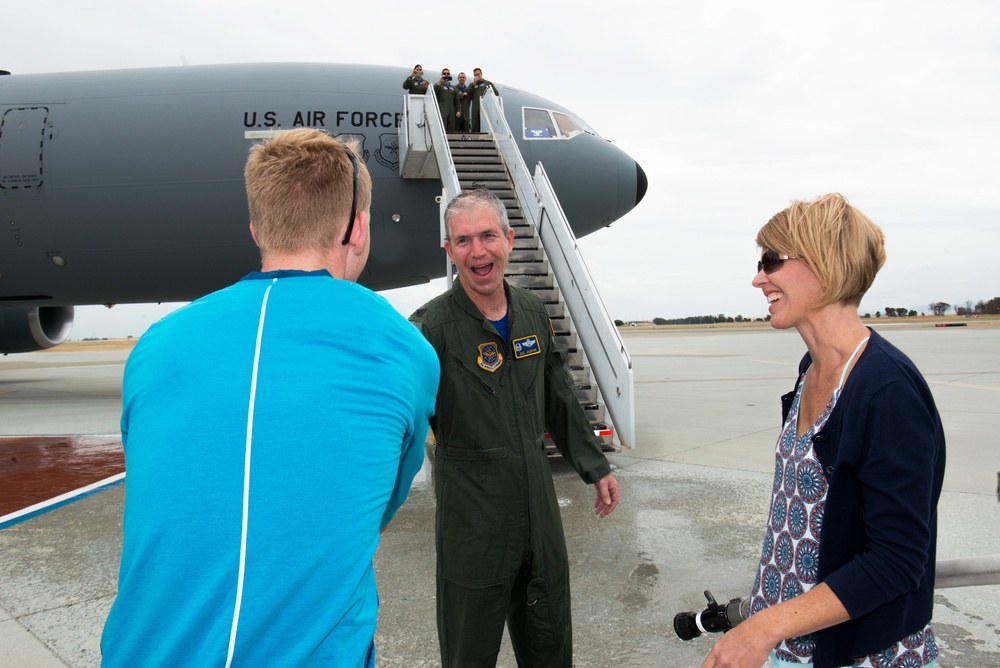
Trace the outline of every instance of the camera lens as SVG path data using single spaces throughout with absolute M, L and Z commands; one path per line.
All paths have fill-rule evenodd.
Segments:
M 673 621 L 673 626 L 676 634 L 682 640 L 690 640 L 702 634 L 697 626 L 695 617 L 697 613 L 689 612 L 675 614 Z

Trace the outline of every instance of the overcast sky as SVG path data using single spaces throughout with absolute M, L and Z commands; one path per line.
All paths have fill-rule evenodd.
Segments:
M 791 201 L 839 191 L 886 231 L 888 261 L 861 307 L 873 313 L 888 306 L 925 309 L 932 300 L 964 305 L 1000 295 L 1000 2 L 952 0 L 789 2 L 727 0 L 722 2 L 548 2 L 506 0 L 502 3 L 257 1 L 87 2 L 54 1 L 39 12 L 26 5 L 7 11 L 0 27 L 0 67 L 16 73 L 269 61 L 366 63 L 409 67 L 419 61 L 427 71 L 483 69 L 487 78 L 538 94 L 569 108 L 640 163 L 649 177 L 649 192 L 639 207 L 612 226 L 580 241 L 584 256 L 611 315 L 625 320 L 721 313 L 757 317 L 767 314 L 764 296 L 750 286 L 758 253 L 753 240 L 759 227 Z M 138 335 L 172 306 L 79 307 L 73 337 Z M 442 289 L 442 282 L 383 293 L 405 314 Z

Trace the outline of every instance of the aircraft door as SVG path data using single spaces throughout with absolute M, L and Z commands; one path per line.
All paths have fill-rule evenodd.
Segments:
M 41 187 L 43 180 L 43 147 L 47 127 L 48 107 L 31 107 L 29 108 L 12 108 L 5 111 L 0 119 L 0 189 L 6 190 L 36 188 Z
M 47 294 L 51 288 L 46 281 L 40 281 L 30 288 L 22 282 L 41 266 L 45 267 L 43 276 L 52 277 L 54 260 L 44 255 L 55 251 L 48 223 L 46 192 L 52 188 L 44 188 L 43 148 L 53 131 L 48 127 L 49 108 L 39 107 L 10 107 L 0 111 L 0 240 L 0 296 L 6 297 L 29 294 Z

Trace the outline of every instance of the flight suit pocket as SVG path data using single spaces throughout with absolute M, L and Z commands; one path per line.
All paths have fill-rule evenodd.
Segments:
M 469 448 L 448 446 L 442 447 L 439 446 L 436 450 L 435 456 L 444 459 L 460 461 L 479 461 L 506 457 L 506 448 L 473 449 Z
M 530 641 L 533 648 L 537 651 L 549 651 L 558 649 L 563 645 L 564 630 L 560 619 L 553 615 L 553 611 L 550 605 L 547 582 L 542 578 L 538 577 L 529 581 L 526 591 L 526 617 L 530 635 Z

